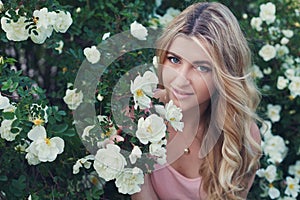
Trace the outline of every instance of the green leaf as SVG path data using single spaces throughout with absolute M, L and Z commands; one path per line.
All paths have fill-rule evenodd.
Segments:
M 13 112 L 3 112 L 2 115 L 4 118 L 5 119 L 10 120 L 14 119 L 14 115 L 15 116 Z
M 68 128 L 69 127 L 68 124 L 62 124 L 60 125 L 54 126 L 52 130 L 54 133 L 61 133 L 65 132 Z

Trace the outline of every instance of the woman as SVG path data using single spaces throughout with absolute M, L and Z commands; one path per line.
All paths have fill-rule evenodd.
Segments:
M 160 64 L 159 73 L 162 89 L 156 93 L 156 97 L 165 102 L 173 101 L 175 105 L 182 109 L 184 126 L 183 133 L 168 127 L 169 135 L 167 149 L 167 164 L 160 166 L 156 165 L 156 170 L 147 176 L 141 192 L 133 195 L 131 199 L 209 199 L 213 200 L 220 199 L 245 199 L 255 177 L 255 172 L 259 165 L 260 151 L 260 135 L 259 130 L 255 122 L 258 118 L 255 111 L 260 99 L 259 94 L 249 75 L 249 68 L 251 64 L 251 57 L 249 47 L 236 19 L 227 7 L 219 3 L 198 3 L 188 7 L 170 23 L 158 41 L 157 54 Z

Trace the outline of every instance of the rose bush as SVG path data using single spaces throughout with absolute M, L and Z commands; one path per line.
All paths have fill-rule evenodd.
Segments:
M 98 117 L 86 121 L 96 126 L 84 126 L 82 132 L 78 132 L 74 125 L 81 125 L 79 121 L 74 120 L 73 114 L 76 109 L 86 109 L 87 100 L 80 90 L 74 87 L 74 82 L 81 64 L 86 62 L 92 65 L 96 65 L 110 56 L 96 46 L 101 43 L 108 44 L 113 35 L 125 31 L 130 31 L 130 39 L 138 44 L 146 41 L 152 44 L 151 31 L 164 26 L 185 7 L 189 5 L 191 1 L 119 1 L 115 0 L 81 1 L 22 1 L 13 0 L 8 2 L 0 1 L 1 30 L 0 35 L 0 156 L 0 199 L 104 199 L 130 199 L 129 195 L 119 194 L 125 191 L 131 194 L 139 190 L 138 185 L 143 183 L 142 173 L 139 168 L 124 168 L 125 161 L 120 157 L 114 162 L 116 170 L 106 177 L 107 182 L 98 176 L 105 170 L 105 166 L 115 161 L 107 160 L 110 156 L 103 157 L 105 153 L 97 154 L 97 150 L 102 147 L 112 148 L 115 154 L 119 155 L 117 148 L 112 147 L 113 143 L 123 140 L 117 136 L 119 131 L 132 131 L 132 126 L 117 128 L 112 125 L 115 120 L 111 110 L 123 110 L 128 116 L 132 116 L 134 111 L 118 107 L 111 102 L 112 96 L 117 97 L 116 101 L 121 102 L 124 97 L 112 93 L 114 85 L 119 85 L 119 91 L 130 91 L 134 93 L 135 103 L 148 108 L 150 103 L 146 94 L 152 96 L 152 90 L 157 81 L 151 77 L 141 77 L 142 82 L 147 82 L 144 86 L 137 84 L 123 84 L 120 78 L 126 76 L 133 78 L 129 71 L 136 66 L 154 62 L 152 67 L 157 68 L 157 61 L 153 49 L 141 49 L 133 51 L 127 51 L 132 44 L 125 43 L 129 39 L 124 37 L 122 55 L 105 70 L 101 77 L 96 77 L 99 82 L 94 92 L 94 98 L 89 99 L 95 105 Z M 219 1 L 226 5 L 235 13 L 249 41 L 253 54 L 253 67 L 252 74 L 262 92 L 262 101 L 258 111 L 264 122 L 259 124 L 261 128 L 263 153 L 260 166 L 253 186 L 249 194 L 249 199 L 299 199 L 300 157 L 300 110 L 300 49 L 299 45 L 300 35 L 300 6 L 298 0 L 247 1 Z M 155 131 L 157 137 L 149 147 L 151 154 L 158 157 L 158 162 L 165 160 L 165 140 L 161 140 L 162 126 L 159 121 L 155 127 L 150 126 L 146 119 L 140 121 L 140 128 L 147 131 Z M 177 109 L 170 103 L 165 107 L 158 108 L 157 112 L 164 114 L 178 130 L 183 129 Z M 141 149 L 137 146 L 130 150 L 130 164 L 140 162 Z M 88 151 L 80 136 L 95 146 L 95 150 Z M 115 178 L 119 169 L 124 169 L 124 173 L 116 178 L 116 186 L 109 180 Z M 106 128 L 100 134 L 96 130 L 100 123 Z M 115 116 L 118 120 L 130 123 L 128 119 L 121 116 Z M 92 69 L 84 76 L 94 78 Z M 144 143 L 152 138 L 145 138 L 141 132 Z M 87 86 L 88 91 L 94 89 Z

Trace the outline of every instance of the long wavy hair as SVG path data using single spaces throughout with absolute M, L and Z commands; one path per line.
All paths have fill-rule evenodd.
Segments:
M 157 42 L 157 54 L 161 67 L 166 57 L 167 50 L 174 39 L 179 34 L 183 34 L 191 38 L 195 38 L 199 41 L 204 41 L 209 44 L 205 49 L 209 54 L 214 65 L 213 72 L 213 76 L 217 92 L 211 100 L 211 107 L 213 107 L 206 117 L 206 123 L 212 123 L 213 131 L 220 130 L 220 135 L 216 143 L 208 154 L 206 154 L 199 170 L 199 173 L 202 178 L 202 187 L 207 194 L 209 199 L 228 199 L 232 200 L 237 199 L 242 199 L 241 195 L 247 188 L 247 180 L 255 171 L 259 166 L 259 159 L 261 152 L 260 146 L 253 138 L 250 131 L 251 124 L 260 119 L 256 114 L 256 109 L 260 101 L 260 94 L 253 81 L 250 76 L 251 54 L 248 44 L 240 28 L 238 21 L 229 9 L 225 6 L 219 3 L 208 3 L 206 2 L 193 4 L 187 8 L 170 23 Z M 161 72 L 162 70 L 160 66 L 159 71 L 160 82 L 162 81 Z M 213 134 L 208 129 L 204 134 Z M 203 136 L 202 145 L 206 143 L 205 139 Z

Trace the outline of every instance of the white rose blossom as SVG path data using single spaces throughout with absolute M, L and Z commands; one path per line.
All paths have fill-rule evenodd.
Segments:
M 280 58 L 280 57 L 284 57 L 283 56 L 288 54 L 289 52 L 289 50 L 287 46 L 283 45 L 276 44 L 275 46 L 276 50 L 276 56 Z
M 95 155 L 94 168 L 97 172 L 99 176 L 107 181 L 117 178 L 124 169 L 124 167 L 127 163 L 124 157 L 120 152 L 120 147 L 116 145 L 113 144 L 109 144 L 105 147 L 107 148 L 99 149 Z
M 172 99 L 169 103 L 167 103 L 165 108 L 166 112 L 165 116 L 168 122 L 170 122 L 171 126 L 173 127 L 176 132 L 177 130 L 182 132 L 183 130 L 184 124 L 185 123 L 181 122 L 182 118 L 183 117 L 181 108 L 180 108 L 173 104 L 173 103 Z
M 261 178 L 265 178 L 269 183 L 273 183 L 276 180 L 277 176 L 277 169 L 275 165 L 270 165 L 265 169 L 261 169 L 257 170 L 256 174 Z
M 290 195 L 295 198 L 299 195 L 298 194 L 300 191 L 299 179 L 297 178 L 293 178 L 288 176 L 287 178 L 286 176 L 286 182 L 287 186 L 284 193 L 287 195 Z
M 167 142 L 165 138 L 164 140 L 162 140 L 156 143 L 151 143 L 149 147 L 149 153 L 154 156 L 156 157 L 156 162 L 161 165 L 165 164 L 166 162 L 166 148 L 163 146 L 165 146 Z
M 163 119 L 155 114 L 152 114 L 145 119 L 143 117 L 138 120 L 138 128 L 136 132 L 136 135 L 140 142 L 144 144 L 148 144 L 148 142 L 154 143 L 157 142 L 159 142 L 164 136 L 165 138 L 166 126 Z
M 284 139 L 278 135 L 272 135 L 265 139 L 262 145 L 263 152 L 269 157 L 268 161 L 272 163 L 281 163 L 285 157 L 288 151 L 288 148 L 286 147 Z
M 153 92 L 156 87 L 158 83 L 158 79 L 156 75 L 152 72 L 148 71 L 146 71 L 143 76 L 138 75 L 133 82 L 132 80 L 131 83 L 130 89 L 132 94 L 133 94 L 135 105 L 135 110 L 139 106 L 141 109 L 150 108 L 151 103 L 151 99 L 148 97 L 153 97 Z
M 0 130 L 1 138 L 2 138 L 8 141 L 14 141 L 16 136 L 18 135 L 21 129 L 19 128 L 16 129 L 20 130 L 16 133 L 12 133 L 11 131 L 12 127 L 12 124 L 15 119 L 11 120 L 4 119 L 1 123 Z
M 281 105 L 277 105 L 269 104 L 267 106 L 267 115 L 270 120 L 274 123 L 274 122 L 278 122 L 280 119 L 280 112 L 282 108 Z
M 7 97 L 3 96 L 2 95 L 0 92 L 0 109 L 5 109 L 9 107 L 10 106 L 9 99 Z
M 64 101 L 67 105 L 69 109 L 74 110 L 82 103 L 83 99 L 83 95 L 82 91 L 81 91 L 77 93 L 76 90 L 77 90 L 76 88 L 72 90 L 71 89 L 67 89 L 66 91 L 66 95 L 63 98 Z
M 28 39 L 29 35 L 28 30 L 27 31 L 25 27 L 29 24 L 25 22 L 26 20 L 26 18 L 22 16 L 15 22 L 12 20 L 4 16 L 4 17 L 1 18 L 1 25 L 2 29 L 6 32 L 6 36 L 8 40 L 15 41 L 23 41 Z M 7 13 L 9 12 L 5 13 L 9 16 L 11 16 Z
M 70 13 L 66 11 L 63 11 L 59 10 L 57 14 L 56 12 L 56 19 L 53 25 L 54 29 L 56 32 L 65 33 L 71 25 L 73 22 L 72 18 Z
M 288 86 L 289 80 L 284 78 L 283 76 L 278 76 L 277 83 L 277 87 L 279 90 L 283 90 L 284 89 Z
M 130 31 L 131 35 L 139 40 L 146 40 L 146 38 L 148 35 L 148 30 L 141 24 L 135 21 L 130 25 Z
M 284 37 L 280 40 L 280 44 L 285 45 L 289 42 L 289 41 L 290 40 L 285 37 Z
M 259 54 L 263 59 L 263 60 L 267 62 L 268 61 L 272 59 L 276 56 L 276 48 L 274 46 L 267 44 L 265 45 L 260 49 Z
M 280 191 L 271 184 L 269 186 L 268 194 L 271 199 L 276 199 L 276 198 L 280 197 Z
M 47 135 L 45 128 L 42 126 L 34 126 L 28 133 L 28 138 L 32 140 L 33 141 L 30 145 L 26 150 L 26 151 L 29 155 L 31 154 L 36 157 L 37 157 L 39 161 L 44 162 L 51 162 L 55 160 L 57 156 L 57 155 L 62 153 L 64 149 L 64 140 L 59 137 L 48 138 Z
M 85 55 L 87 60 L 91 63 L 93 64 L 97 63 L 100 59 L 101 55 L 100 51 L 98 50 L 96 46 L 92 46 L 90 47 L 86 47 L 83 52 L 84 52 L 84 56 Z
M 141 186 L 144 182 L 144 176 L 143 171 L 139 168 L 136 167 L 132 168 L 125 168 L 122 172 L 116 179 L 115 183 L 120 193 L 132 195 L 133 194 L 141 191 Z
M 253 67 L 252 74 L 253 78 L 263 78 L 264 77 L 263 73 L 260 68 L 260 67 L 254 64 Z
M 282 30 L 283 35 L 288 38 L 289 38 L 293 37 L 294 33 L 292 30 L 287 30 L 289 29 L 285 30 Z
M 293 165 L 289 166 L 288 172 L 290 175 L 294 175 L 296 178 L 300 179 L 300 160 L 299 160 L 297 161 L 296 161 L 295 165 Z
M 290 89 L 291 96 L 295 98 L 295 97 L 300 96 L 300 76 L 295 77 L 291 78 L 291 81 L 288 87 L 289 91 Z
M 257 30 L 258 32 L 262 30 L 261 24 L 262 26 L 262 22 L 261 18 L 257 17 L 253 17 L 251 20 L 250 24 L 252 28 Z
M 86 167 L 84 168 L 89 169 L 92 163 L 88 161 L 90 160 L 94 160 L 94 155 L 88 155 L 83 158 L 77 160 L 75 164 L 74 166 L 73 164 L 73 174 L 78 174 L 80 170 L 81 167 Z
M 270 24 L 274 22 L 276 18 L 275 14 L 276 12 L 276 7 L 273 3 L 269 2 L 265 4 L 261 4 L 260 7 L 260 11 L 259 15 L 262 20 L 265 21 L 266 21 L 267 24 Z
M 129 157 L 131 164 L 135 164 L 138 158 L 141 158 L 142 152 L 138 146 L 134 146 L 129 156 Z

